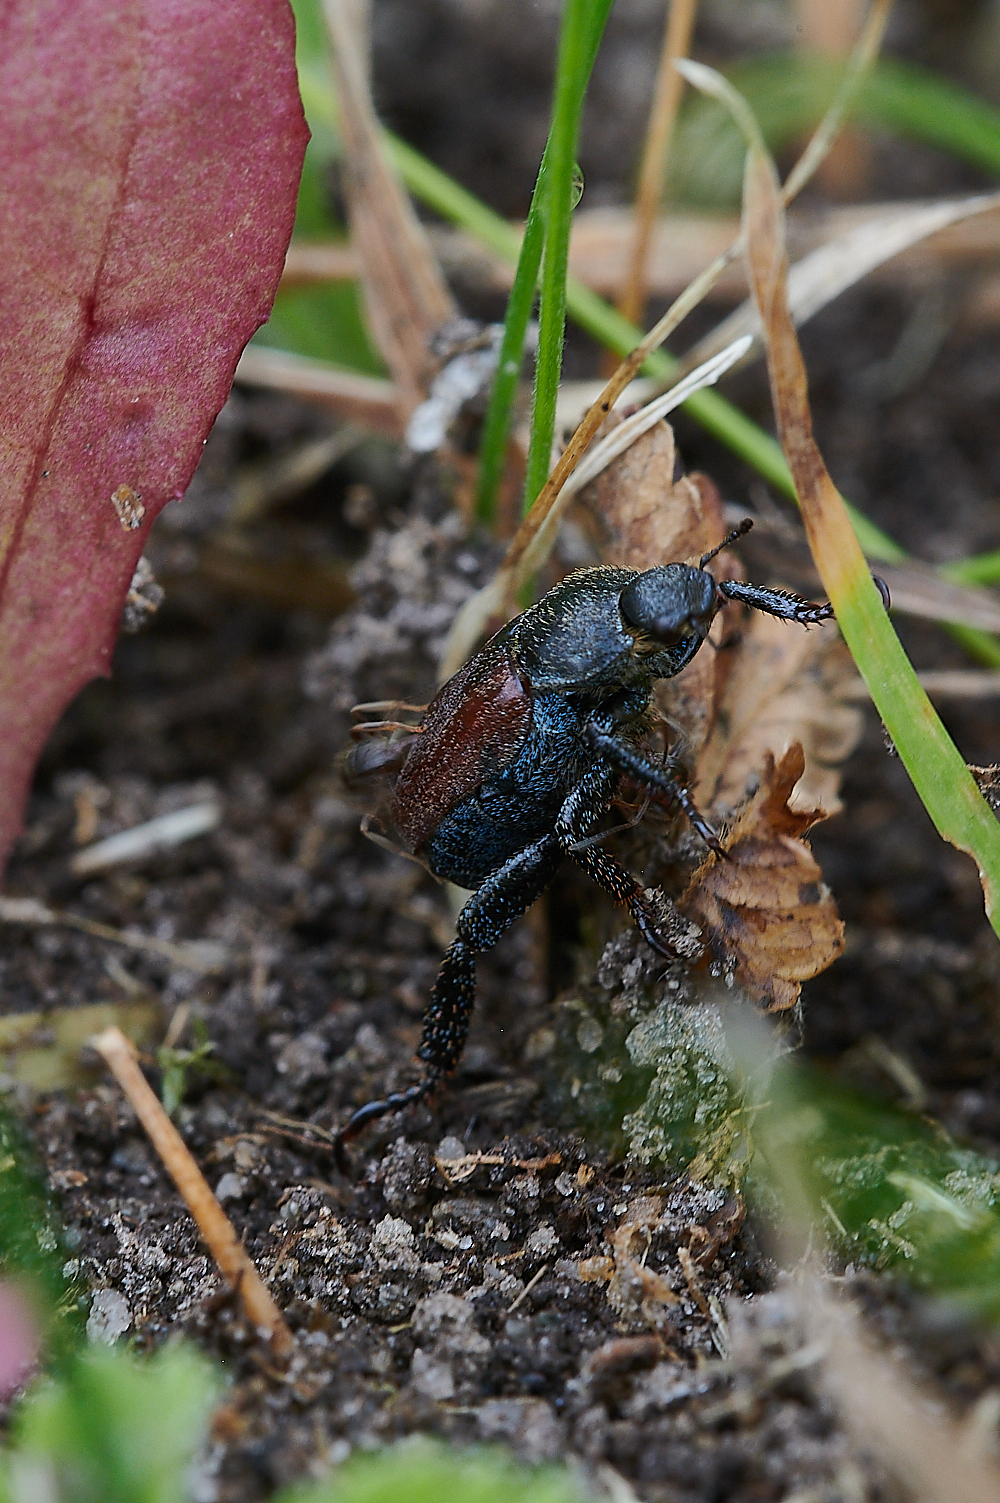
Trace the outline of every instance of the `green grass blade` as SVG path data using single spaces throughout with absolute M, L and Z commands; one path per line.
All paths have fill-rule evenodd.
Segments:
M 876 123 L 946 151 L 991 174 L 1000 174 L 1000 114 L 993 106 L 958 86 L 917 65 L 890 59 L 882 61 L 859 91 L 853 113 L 855 118 Z
M 411 191 L 430 207 L 479 238 L 486 247 L 508 261 L 517 259 L 522 241 L 516 229 L 408 145 L 390 134 L 389 140 L 392 156 Z M 789 500 L 796 501 L 796 493 L 786 461 L 776 440 L 716 392 L 699 392 L 683 406 L 704 428 L 748 463 Z M 640 341 L 643 333 L 584 283 L 571 276 L 567 278 L 566 307 L 579 326 L 621 357 L 628 354 Z M 908 556 L 903 548 L 856 509 L 850 508 L 863 546 L 872 558 L 900 562 Z M 642 369 L 654 379 L 668 380 L 679 363 L 664 350 L 653 352 Z
M 547 143 L 530 205 L 506 312 L 503 339 L 480 448 L 475 514 L 478 520 L 489 527 L 495 518 L 497 492 L 502 476 L 515 399 L 519 381 L 527 328 L 531 313 L 542 258 L 544 237 L 544 208 L 550 147 Z M 585 62 L 580 104 L 591 72 L 612 0 L 600 0 L 599 4 L 591 7 L 584 42 Z
M 390 153 L 412 193 L 443 216 L 467 230 L 498 256 L 516 262 L 522 240 L 516 229 L 405 142 L 389 134 Z M 717 392 L 703 391 L 690 398 L 683 408 L 705 429 L 756 470 L 778 492 L 797 504 L 797 497 L 788 466 L 777 441 Z M 641 331 L 583 283 L 570 276 L 567 281 L 567 310 L 579 326 L 621 356 L 627 354 L 641 341 Z M 845 502 L 862 548 L 871 560 L 903 563 L 909 556 L 904 548 L 857 509 Z M 967 627 L 955 626 L 948 628 L 970 655 L 989 666 L 1000 667 L 1000 645 L 989 634 Z M 985 583 L 1000 577 L 1000 553 L 984 555 L 983 572 L 976 578 L 959 573 L 965 564 L 946 565 L 942 572 L 959 583 Z M 643 370 L 654 379 L 669 379 L 678 363 L 662 349 L 649 357 Z
M 595 49 L 587 44 L 603 31 L 611 0 L 566 0 L 558 53 L 551 133 L 547 147 L 542 199 L 544 223 L 539 309 L 539 337 L 536 358 L 531 430 L 525 482 L 524 509 L 529 509 L 549 474 L 565 329 L 569 239 L 580 116 Z
M 948 152 L 990 174 L 1000 174 L 1000 114 L 994 106 L 928 70 L 894 59 L 880 59 L 860 82 L 845 116 L 856 124 L 888 130 Z M 773 152 L 790 147 L 818 122 L 844 78 L 843 64 L 799 53 L 780 53 L 735 65 L 726 75 L 752 106 L 765 140 Z M 670 164 L 670 181 L 673 198 L 717 208 L 738 204 L 742 171 L 742 141 L 732 121 L 716 100 L 690 100 L 679 121 Z
M 766 149 L 752 137 L 748 142 L 744 219 L 750 278 L 765 334 L 772 397 L 782 441 L 799 489 L 802 514 L 814 560 L 835 610 L 838 625 L 918 794 L 942 837 L 972 856 L 979 867 L 988 919 L 1000 934 L 1000 826 L 924 692 L 883 607 L 850 520 L 813 440 L 806 388 L 806 373 L 787 300 L 784 224 L 777 175 Z
M 1000 579 L 1000 550 L 993 550 L 986 553 L 951 562 L 939 567 L 939 573 L 956 583 L 968 585 L 986 585 Z
M 480 450 L 475 513 L 477 520 L 490 528 L 495 520 L 497 495 L 503 473 L 514 403 L 519 383 L 526 333 L 534 300 L 543 246 L 544 224 L 541 206 L 545 162 L 544 158 L 529 211 L 514 280 L 508 302 L 496 375 L 486 416 Z

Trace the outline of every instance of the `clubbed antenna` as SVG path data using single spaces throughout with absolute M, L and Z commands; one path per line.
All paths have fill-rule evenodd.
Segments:
M 713 549 L 702 556 L 699 566 L 703 570 L 706 564 L 730 544 L 750 531 L 754 521 L 750 518 L 744 518 L 739 525 L 724 538 L 722 542 Z

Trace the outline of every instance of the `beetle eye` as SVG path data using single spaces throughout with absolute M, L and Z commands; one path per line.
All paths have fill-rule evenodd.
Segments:
M 642 655 L 674 646 L 693 637 L 704 638 L 717 609 L 717 587 L 712 577 L 705 571 L 680 563 L 655 568 L 636 576 L 622 591 L 619 597 L 619 607 L 624 626 L 636 639 L 635 649 Z
M 683 604 L 663 597 L 662 593 L 650 591 L 648 575 L 641 575 L 622 591 L 619 600 L 620 613 L 627 630 L 638 637 L 649 639 L 659 648 L 675 645 L 691 632 L 691 623 Z

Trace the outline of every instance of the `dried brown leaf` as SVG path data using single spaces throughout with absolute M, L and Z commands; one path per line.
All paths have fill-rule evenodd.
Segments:
M 708 477 L 699 474 L 675 476 L 676 454 L 673 430 L 662 421 L 640 437 L 581 493 L 581 502 L 587 509 L 598 533 L 601 556 L 609 564 L 641 570 L 672 561 L 697 560 L 720 541 L 726 530 L 719 493 Z M 657 685 L 657 705 L 663 715 L 680 731 L 688 758 L 694 763 L 710 731 L 722 685 L 730 667 L 729 656 L 705 648 L 678 677 Z M 709 641 L 717 646 L 731 630 L 739 613 L 726 609 L 715 621 Z M 740 578 L 738 562 L 725 552 L 711 563 L 716 578 Z
M 709 859 L 695 874 L 678 907 L 702 927 L 717 958 L 734 969 L 735 976 L 752 997 L 766 1002 L 769 1012 L 790 1009 L 798 999 L 801 982 L 821 972 L 842 952 L 844 928 L 812 853 L 800 837 L 823 815 L 823 810 L 790 808 L 789 799 L 806 766 L 801 744 L 791 745 L 778 764 L 767 754 L 759 791 L 724 841 L 729 860 Z
M 733 814 L 757 785 L 767 757 L 779 762 L 794 743 L 803 746 L 806 768 L 792 799 L 796 807 L 819 807 L 827 816 L 839 810 L 840 765 L 856 744 L 862 725 L 862 712 L 847 701 L 855 677 L 851 660 L 833 622 L 807 632 L 760 613 L 752 613 L 746 623 L 714 716 L 712 730 L 698 760 L 694 799 L 715 821 Z
M 856 533 L 813 437 L 805 367 L 788 304 L 784 221 L 776 169 L 762 146 L 754 144 L 748 152 L 743 199 L 748 269 L 767 344 L 768 371 L 779 437 L 796 487 L 807 538 L 842 631 L 902 761 L 940 835 L 975 859 L 982 879 L 987 917 L 1000 932 L 1000 841 L 995 820 L 958 751 L 921 688 L 912 667 L 883 610 L 882 598 L 870 579 Z
M 344 176 L 354 245 L 361 269 L 366 310 L 375 340 L 399 389 L 405 417 L 425 397 L 433 369 L 429 343 L 436 330 L 459 316 L 431 247 L 407 195 L 387 159 L 370 92 L 361 41 L 361 8 L 350 0 L 325 0 L 324 10 L 334 48 L 336 84 L 344 149 Z
M 678 1304 L 678 1297 L 666 1278 L 645 1265 L 644 1258 L 648 1253 L 653 1234 L 660 1225 L 663 1208 L 658 1196 L 639 1197 L 631 1204 L 616 1229 L 606 1234 L 613 1255 L 614 1271 L 608 1283 L 607 1298 L 620 1315 L 640 1315 L 654 1326 L 661 1325 L 667 1317 L 667 1307 Z

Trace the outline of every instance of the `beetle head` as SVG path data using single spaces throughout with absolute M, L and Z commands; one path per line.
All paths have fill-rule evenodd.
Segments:
M 643 572 L 630 582 L 620 594 L 619 606 L 624 626 L 635 639 L 635 650 L 642 655 L 658 652 L 693 636 L 705 639 L 720 604 L 715 580 L 705 569 L 674 563 Z

